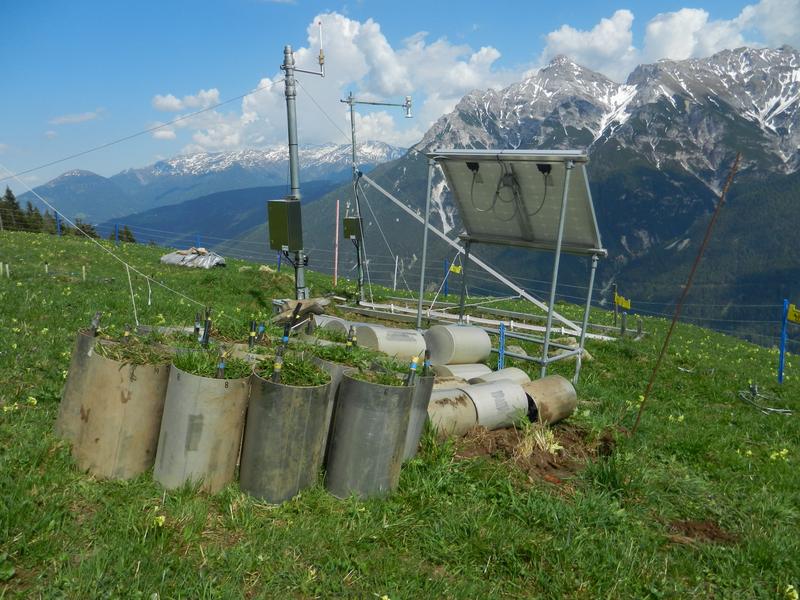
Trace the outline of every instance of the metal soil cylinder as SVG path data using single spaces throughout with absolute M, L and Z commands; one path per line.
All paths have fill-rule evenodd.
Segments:
M 577 393 L 570 381 L 559 375 L 552 375 L 531 382 L 522 386 L 529 399 L 529 416 L 532 421 L 539 421 L 545 423 L 554 424 L 572 415 L 577 407 Z
M 436 375 L 442 377 L 455 377 L 468 380 L 483 376 L 492 372 L 490 368 L 483 364 L 459 364 L 457 365 L 434 365 L 433 369 Z
M 124 363 L 93 353 L 90 359 L 86 385 L 86 393 L 81 404 L 83 427 L 72 451 L 78 467 L 100 478 L 127 479 L 135 477 L 149 469 L 154 463 L 169 374 L 169 365 L 137 365 Z
M 452 324 L 448 325 L 436 325 L 427 330 L 425 334 L 425 340 L 431 355 L 431 363 L 435 365 L 444 365 L 478 363 L 489 357 L 491 352 L 491 341 L 488 333 L 479 327 L 464 325 Z
M 387 386 L 354 379 L 349 373 L 344 373 L 336 405 L 329 452 L 326 465 L 325 485 L 329 492 L 340 498 L 346 498 L 353 494 L 362 498 L 387 495 L 398 486 L 413 393 L 415 386 Z
M 327 459 L 328 450 L 330 443 L 330 433 L 333 421 L 333 414 L 343 374 L 353 368 L 346 365 L 317 357 L 312 357 L 311 361 L 332 376 L 328 390 L 328 398 L 326 408 L 325 426 L 326 436 L 326 443 L 325 456 Z
M 461 436 L 477 425 L 477 413 L 473 401 L 463 387 L 446 389 L 437 389 L 433 390 L 427 412 L 432 426 L 440 437 Z
M 465 388 L 474 403 L 477 414 L 478 424 L 490 430 L 507 427 L 513 424 L 521 417 L 528 417 L 528 397 L 520 385 L 509 380 L 500 380 L 492 382 L 472 385 Z
M 80 330 L 76 337 L 76 343 L 71 355 L 69 369 L 59 406 L 58 414 L 54 428 L 55 435 L 73 444 L 78 440 L 83 423 L 80 416 L 81 402 L 86 395 L 86 386 L 89 364 L 97 338 L 88 330 Z
M 358 326 L 356 331 L 357 335 L 358 345 L 373 350 L 381 352 L 401 360 L 409 360 L 424 353 L 426 347 L 424 337 L 417 330 L 392 328 L 365 324 Z
M 350 324 L 344 319 L 339 317 L 328 315 L 314 315 L 313 318 L 315 326 L 324 329 L 336 332 L 344 335 L 348 334 Z
M 272 382 L 254 373 L 251 377 L 251 392 L 245 427 L 240 464 L 240 486 L 242 490 L 260 499 L 275 504 L 291 499 L 302 490 L 315 484 L 321 467 L 327 435 L 327 424 L 330 383 L 309 387 L 290 386 Z
M 427 409 L 430 401 L 433 388 L 434 380 L 434 376 L 423 376 L 417 378 L 415 389 L 412 399 L 409 421 L 404 447 L 403 460 L 410 460 L 416 456 L 421 435 L 426 421 L 428 417 Z
M 472 384 L 484 383 L 492 381 L 496 381 L 506 379 L 522 385 L 531 381 L 530 377 L 527 373 L 520 369 L 515 367 L 506 367 L 506 368 L 473 378 L 468 382 Z
M 245 415 L 249 393 L 249 379 L 216 379 L 197 376 L 183 371 L 171 365 L 170 373 L 154 471 L 154 479 L 169 489 L 177 488 L 190 481 L 202 481 L 202 488 L 212 493 L 218 491 L 233 479 L 240 448 Z

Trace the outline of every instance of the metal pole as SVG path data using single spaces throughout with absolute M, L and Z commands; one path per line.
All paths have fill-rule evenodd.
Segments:
M 283 69 L 285 73 L 285 93 L 287 112 L 288 141 L 289 149 L 290 196 L 300 202 L 299 163 L 296 111 L 295 62 L 291 45 L 286 45 L 284 49 L 284 56 Z M 308 297 L 308 290 L 305 283 L 304 262 L 304 250 L 295 251 L 295 277 L 296 299 L 304 299 Z
M 788 299 L 784 299 L 783 306 L 783 312 L 782 327 L 780 341 L 780 349 L 778 375 L 778 383 L 782 384 L 784 379 L 785 357 L 785 353 L 787 338 L 787 323 L 788 319 L 789 303 Z
M 356 138 L 355 115 L 354 109 L 355 103 L 355 99 L 351 90 L 346 101 L 349 106 L 350 112 L 351 134 L 351 160 L 353 187 L 355 204 L 356 216 L 359 220 L 359 225 L 361 230 L 360 234 L 363 239 L 364 233 L 363 224 L 361 220 L 360 201 L 357 185 L 358 179 Z M 359 298 L 361 303 L 365 302 L 364 279 L 364 264 L 366 257 L 362 255 L 363 249 L 363 244 L 359 243 L 357 245 L 358 258 L 357 262 Z
M 426 201 L 425 209 L 422 253 L 418 304 L 416 325 L 417 329 L 421 329 L 422 319 L 422 309 L 424 293 L 425 279 L 425 271 L 427 254 L 428 234 L 432 188 L 432 184 L 435 162 L 433 158 L 428 158 L 428 171 Z
M 395 255 L 395 264 L 393 280 L 393 291 L 396 291 L 397 287 L 397 279 L 398 269 L 399 255 Z
M 198 233 L 196 233 L 195 246 L 196 248 L 200 248 L 201 246 L 200 234 Z
M 620 337 L 624 337 L 627 332 L 627 311 L 622 311 L 621 315 L 620 324 Z
M 503 369 L 504 367 L 506 337 L 505 324 L 501 322 L 499 326 L 498 356 L 498 370 Z
M 584 311 L 580 337 L 579 342 L 579 351 L 576 362 L 575 373 L 572 382 L 577 384 L 582 364 L 582 358 L 590 313 L 593 289 L 599 257 L 596 254 L 592 256 L 589 283 L 587 297 Z
M 333 283 L 334 287 L 337 285 L 338 275 L 339 240 L 339 230 L 340 208 L 340 201 L 338 198 L 336 201 L 335 228 L 334 247 L 334 264 Z
M 613 286 L 613 325 L 616 326 L 618 321 L 618 303 L 617 305 L 618 291 L 616 282 Z
M 459 303 L 459 323 L 463 323 L 464 320 L 465 304 L 467 289 L 467 268 L 469 263 L 471 242 L 468 238 L 464 245 L 464 250 L 465 256 L 461 273 L 462 286 Z
M 443 258 L 443 294 L 447 299 L 448 295 L 448 260 L 445 258 Z
M 549 345 L 555 301 L 562 243 L 565 223 L 570 177 L 574 164 L 571 160 L 565 163 L 565 173 L 564 186 L 555 252 L 553 274 L 548 305 L 550 306 L 547 315 L 543 347 L 541 373 L 539 374 L 542 378 L 546 376 Z

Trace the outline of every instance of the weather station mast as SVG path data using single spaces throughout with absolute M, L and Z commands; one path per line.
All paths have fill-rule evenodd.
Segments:
M 356 217 L 345 217 L 343 227 L 344 236 L 352 241 L 356 247 L 358 279 L 359 303 L 364 303 L 365 299 L 364 290 L 364 264 L 366 260 L 363 238 L 363 232 L 358 185 L 358 181 L 362 174 L 358 169 L 356 137 L 355 110 L 355 105 L 385 106 L 400 107 L 404 109 L 406 118 L 412 118 L 412 97 L 407 95 L 402 103 L 381 102 L 356 99 L 351 91 L 346 98 L 339 101 L 349 105 L 351 130 L 352 162 L 352 172 Z
M 295 66 L 294 53 L 290 44 L 284 47 L 284 60 L 280 67 L 284 74 L 288 134 L 290 193 L 285 199 L 268 201 L 268 224 L 270 247 L 281 252 L 294 267 L 296 299 L 300 300 L 309 298 L 309 291 L 305 281 L 305 268 L 308 264 L 308 258 L 304 251 L 302 235 L 301 204 L 296 104 L 296 88 L 295 73 L 301 73 L 325 77 L 325 58 L 322 46 L 322 23 L 318 22 L 320 47 L 318 58 L 319 70 L 315 71 L 300 69 Z M 290 258 L 290 253 L 294 253 L 294 259 Z

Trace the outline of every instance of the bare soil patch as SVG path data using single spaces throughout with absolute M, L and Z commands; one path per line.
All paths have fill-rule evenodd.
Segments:
M 615 440 L 611 430 L 606 430 L 597 438 L 589 431 L 571 424 L 560 424 L 550 428 L 553 436 L 548 445 L 537 443 L 531 431 L 527 432 L 513 427 L 491 431 L 481 427 L 474 428 L 456 442 L 456 459 L 466 459 L 485 457 L 510 462 L 528 475 L 532 479 L 542 479 L 551 483 L 560 484 L 580 471 L 588 460 L 601 456 L 607 456 L 614 452 Z
M 712 521 L 704 520 L 683 520 L 669 522 L 668 528 L 671 533 L 667 536 L 670 541 L 674 543 L 685 544 L 693 544 L 697 542 L 705 542 L 727 544 L 735 543 L 739 539 L 736 535 L 723 529 L 717 524 Z

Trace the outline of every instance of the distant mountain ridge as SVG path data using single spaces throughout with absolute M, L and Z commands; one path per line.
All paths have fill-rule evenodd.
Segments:
M 288 153 L 284 145 L 262 149 L 246 149 L 228 152 L 190 154 L 163 160 L 143 168 L 129 169 L 107 178 L 85 170 L 70 170 L 34 190 L 50 201 L 68 216 L 81 218 L 93 222 L 100 222 L 203 196 L 221 191 L 286 184 L 288 175 Z M 301 146 L 299 150 L 301 175 L 304 180 L 344 181 L 351 175 L 351 146 L 346 144 L 328 144 L 312 146 Z M 381 142 L 367 141 L 358 145 L 358 154 L 362 169 L 369 170 L 378 164 L 398 158 L 405 150 Z M 29 192 L 19 196 L 23 204 L 27 201 L 44 208 L 35 196 Z

